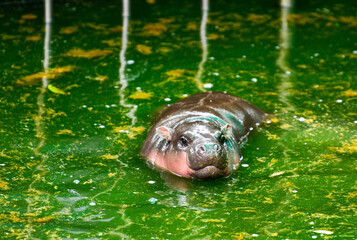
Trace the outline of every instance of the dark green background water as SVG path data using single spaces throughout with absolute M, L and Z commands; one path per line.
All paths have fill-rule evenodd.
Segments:
M 298 1 L 293 9 L 284 12 L 276 1 L 211 1 L 205 36 L 208 43 L 206 62 L 203 53 L 200 34 L 202 14 L 200 1 L 147 1 L 131 0 L 126 49 L 123 43 L 122 1 L 57 1 L 53 6 L 53 20 L 50 26 L 49 65 L 44 69 L 45 28 L 43 2 L 31 2 L 24 4 L 0 2 L 0 229 L 1 238 L 16 239 L 244 239 L 357 239 L 357 84 L 356 71 L 357 43 L 356 3 L 352 1 Z M 243 149 L 243 166 L 230 177 L 213 181 L 186 181 L 163 175 L 149 167 L 138 154 L 150 123 L 161 107 L 202 90 L 226 91 L 246 99 L 274 115 L 270 124 L 265 124 L 252 134 Z

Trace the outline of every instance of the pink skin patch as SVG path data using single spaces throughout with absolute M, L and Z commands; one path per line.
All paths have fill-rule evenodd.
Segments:
M 187 160 L 187 152 L 182 151 L 175 153 L 166 153 L 165 156 L 161 153 L 156 150 L 152 150 L 147 157 L 150 162 L 157 168 L 163 170 L 168 171 L 174 174 L 182 177 L 191 178 L 195 170 L 188 167 Z M 239 154 L 235 154 L 234 159 L 233 166 L 231 165 L 224 169 L 225 174 L 223 175 L 227 176 L 231 174 L 232 170 L 239 166 L 240 162 L 240 158 Z
M 187 156 L 186 152 L 182 151 L 181 151 L 177 153 L 166 153 L 165 156 L 161 153 L 155 150 L 151 151 L 147 158 L 154 166 L 159 168 L 165 170 L 169 171 L 179 176 L 190 178 L 193 171 L 194 170 L 190 169 L 186 161 Z

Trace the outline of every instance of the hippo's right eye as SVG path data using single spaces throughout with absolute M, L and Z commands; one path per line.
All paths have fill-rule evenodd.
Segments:
M 179 141 L 179 142 L 182 147 L 187 147 L 189 142 L 189 140 L 184 136 L 182 136 Z

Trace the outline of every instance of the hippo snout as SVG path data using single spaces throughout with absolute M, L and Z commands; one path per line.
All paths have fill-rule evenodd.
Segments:
M 219 145 L 214 143 L 210 143 L 208 144 L 201 144 L 196 147 L 196 151 L 198 155 L 202 156 L 209 155 L 215 155 L 219 154 L 220 150 L 221 150 Z
M 189 167 L 197 173 L 200 172 L 200 174 L 196 174 L 195 178 L 207 178 L 205 177 L 214 178 L 223 175 L 224 169 L 228 168 L 228 163 L 227 156 L 225 152 L 219 144 L 210 142 L 206 143 L 202 143 L 198 144 L 189 152 L 188 157 L 188 163 Z

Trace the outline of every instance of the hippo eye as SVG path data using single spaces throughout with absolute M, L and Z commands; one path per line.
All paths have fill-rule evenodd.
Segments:
M 226 140 L 223 133 L 219 135 L 218 140 L 222 145 L 225 141 Z
M 184 136 L 182 136 L 179 141 L 179 142 L 182 147 L 187 147 L 188 146 L 188 142 L 189 142 L 187 138 Z

